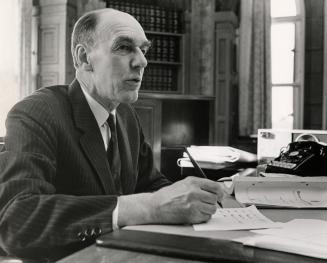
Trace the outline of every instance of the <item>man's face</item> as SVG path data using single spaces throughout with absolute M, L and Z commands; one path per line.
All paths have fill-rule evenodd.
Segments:
M 128 103 L 135 102 L 138 97 L 138 92 L 140 88 L 144 70 L 147 65 L 147 61 L 145 55 L 150 45 L 146 37 L 142 28 L 134 18 L 124 13 L 115 13 L 104 14 L 100 15 L 99 24 L 97 28 L 98 36 L 95 46 L 88 53 L 88 58 L 92 68 L 91 74 L 93 83 L 90 92 L 93 97 L 104 106 L 111 109 L 122 102 Z

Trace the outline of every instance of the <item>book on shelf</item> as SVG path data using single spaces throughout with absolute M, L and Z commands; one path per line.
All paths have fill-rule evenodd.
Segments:
M 147 59 L 150 60 L 164 62 L 179 62 L 179 55 L 178 51 L 179 47 L 179 41 L 180 41 L 178 37 L 172 36 L 162 35 L 148 34 L 148 38 L 152 41 L 152 46 L 149 51 L 147 55 Z
M 270 174 L 266 173 L 265 176 L 240 176 L 236 174 L 233 176 L 219 179 L 226 192 L 230 194 L 234 194 L 237 201 L 242 204 L 247 205 L 255 205 L 259 207 L 267 207 L 276 208 L 280 207 L 293 208 L 327 208 L 327 177 L 323 176 L 311 176 L 305 177 L 286 174 Z
M 177 76 L 176 74 L 171 67 L 151 64 L 146 69 L 144 74 L 142 83 L 141 90 L 146 91 L 168 91 L 177 92 Z
M 109 7 L 123 11 L 128 13 L 134 16 L 138 20 L 145 30 L 152 31 L 162 32 L 179 33 L 182 31 L 182 11 L 174 7 L 164 7 L 160 5 L 155 4 L 151 1 L 116 0 L 115 0 L 107 0 L 107 7 Z

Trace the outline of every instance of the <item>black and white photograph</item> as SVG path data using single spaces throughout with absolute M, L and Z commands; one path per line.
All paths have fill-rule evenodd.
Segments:
M 0 180 L 0 263 L 159 263 L 244 262 L 276 263 L 327 262 L 327 1 L 323 0 L 0 0 Z

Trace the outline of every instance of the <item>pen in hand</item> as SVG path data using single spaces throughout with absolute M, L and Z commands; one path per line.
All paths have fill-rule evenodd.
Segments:
M 190 160 L 198 176 L 203 178 L 207 178 L 207 177 L 196 161 L 195 161 L 187 149 L 187 147 L 184 147 L 184 149 Z
M 195 170 L 197 175 L 200 177 L 208 179 L 207 178 L 207 177 L 201 168 L 198 164 L 193 158 L 187 149 L 187 147 L 184 147 L 184 150 L 188 156 Z M 220 202 L 218 201 L 217 200 L 217 204 L 219 208 L 222 208 L 222 206 Z

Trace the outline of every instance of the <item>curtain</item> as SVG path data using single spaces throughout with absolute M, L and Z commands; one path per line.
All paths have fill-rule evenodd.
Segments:
M 19 39 L 20 49 L 19 56 L 20 66 L 19 73 L 20 71 L 19 82 L 19 86 L 20 88 L 19 93 L 19 97 L 22 98 L 30 94 L 36 89 L 36 84 L 32 81 L 34 81 L 32 74 L 34 69 L 37 65 L 32 65 L 33 59 L 32 48 L 32 39 L 33 35 L 32 28 L 33 4 L 33 0 L 17 0 L 19 7 Z
M 257 129 L 262 128 L 271 128 L 271 70 L 270 47 L 270 0 L 242 0 L 241 5 L 240 47 L 240 71 L 239 100 L 239 135 L 246 136 L 257 134 Z

